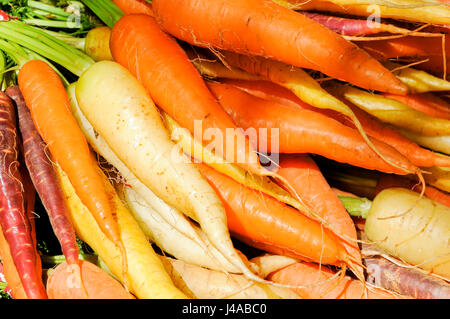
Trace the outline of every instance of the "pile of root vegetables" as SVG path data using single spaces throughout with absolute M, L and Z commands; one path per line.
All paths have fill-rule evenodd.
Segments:
M 255 299 L 450 299 L 450 84 L 447 73 L 450 68 L 450 6 L 443 0 L 154 0 L 10 1 L 1 4 L 0 39 L 1 90 L 0 95 L 0 296 L 18 299 L 184 299 Z M 57 249 L 49 249 L 51 237 Z

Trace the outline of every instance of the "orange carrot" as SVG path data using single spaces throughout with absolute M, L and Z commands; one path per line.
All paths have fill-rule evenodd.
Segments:
M 382 175 L 378 180 L 375 190 L 376 195 L 383 190 L 388 188 L 399 187 L 410 189 L 419 193 L 422 191 L 422 186 L 416 182 L 410 179 L 398 176 L 390 175 Z M 424 194 L 428 198 L 447 206 L 450 207 L 450 194 L 444 192 L 439 190 L 432 186 L 427 185 L 425 189 Z
M 198 164 L 198 168 L 222 200 L 226 210 L 228 226 L 232 235 L 252 246 L 274 253 L 307 260 L 340 266 L 348 262 L 345 250 L 338 242 L 333 234 L 321 227 L 320 223 L 309 218 L 300 212 L 284 204 L 269 196 L 248 188 L 228 177 L 203 164 Z
M 244 129 L 253 128 L 258 129 L 267 127 L 267 134 L 258 134 L 258 151 L 263 152 L 270 152 L 273 145 L 278 143 L 279 153 L 312 153 L 324 156 L 331 159 L 360 167 L 399 174 L 405 174 L 403 170 L 397 169 L 384 161 L 368 146 L 357 131 L 319 113 L 260 99 L 230 85 L 210 82 L 208 85 L 225 110 L 240 128 Z M 373 143 L 385 156 L 398 165 L 411 170 L 418 170 L 407 159 L 390 146 L 373 139 Z M 272 129 L 279 129 L 279 134 L 272 139 Z
M 65 262 L 53 269 L 48 278 L 47 285 L 47 291 L 50 299 L 131 299 L 133 298 L 124 288 L 121 284 L 100 268 L 89 262 L 81 260 L 81 273 L 85 291 L 79 283 L 74 281 L 78 276 L 78 270 L 74 268 L 74 265 L 70 265 Z
M 233 51 L 241 54 L 261 56 L 283 62 L 292 65 L 317 70 L 328 75 L 367 89 L 400 94 L 406 94 L 407 88 L 393 74 L 368 54 L 358 49 L 356 45 L 346 40 L 321 24 L 301 14 L 277 4 L 270 0 L 211 0 L 200 3 L 195 0 L 176 1 L 172 0 L 153 0 L 153 10 L 156 18 L 161 27 L 174 36 L 191 44 L 204 47 Z
M 409 298 L 388 291 L 377 288 L 368 288 L 362 283 L 349 277 L 339 278 L 333 278 L 334 272 L 325 267 L 320 267 L 315 264 L 304 262 L 298 262 L 276 271 L 269 275 L 268 279 L 278 283 L 293 285 L 304 286 L 318 284 L 307 288 L 298 288 L 293 290 L 304 298 L 311 299 L 404 299 Z
M 152 16 L 153 16 L 153 12 L 151 4 L 145 0 L 113 0 L 116 5 L 126 14 L 140 14 L 138 13 L 146 14 Z
M 347 104 L 355 114 L 358 119 L 369 136 L 377 139 L 393 147 L 410 160 L 412 164 L 421 167 L 441 166 L 450 167 L 450 160 L 446 157 L 441 156 L 421 147 L 404 136 L 394 128 L 384 124 L 377 119 L 352 104 L 347 102 Z M 317 112 L 332 118 L 349 127 L 356 128 L 352 120 L 347 117 L 331 110 L 324 110 L 315 108 L 303 102 L 289 90 L 276 84 L 265 81 L 222 80 L 222 82 L 236 87 L 258 97 L 293 107 L 297 107 Z
M 445 119 L 450 120 L 450 104 L 436 96 L 430 93 L 424 93 L 420 94 L 414 94 L 403 96 L 391 94 L 383 94 L 385 97 L 397 100 L 404 103 L 417 110 L 427 114 L 431 116 Z
M 191 63 L 187 55 L 175 40 L 161 30 L 155 20 L 146 14 L 124 16 L 116 23 L 112 31 L 111 40 L 111 49 L 114 59 L 134 74 L 148 91 L 155 103 L 167 113 L 179 124 L 190 131 L 196 139 L 206 143 L 211 139 L 200 131 L 201 136 L 199 137 L 195 129 L 197 122 L 203 130 L 211 129 L 226 136 L 226 131 L 234 128 L 238 140 L 243 141 L 243 147 L 239 147 L 238 143 L 233 143 L 234 157 L 229 158 L 229 152 L 225 152 L 226 147 L 225 143 L 215 149 L 216 154 L 234 162 L 238 159 L 239 165 L 257 175 L 268 174 L 267 170 L 263 169 L 256 154 L 251 147 L 248 138 L 238 130 L 228 115 L 217 102 L 209 91 L 199 73 Z
M 361 254 L 357 242 L 357 233 L 353 222 L 342 203 L 330 187 L 315 162 L 306 154 L 299 154 L 295 155 L 281 155 L 279 165 L 278 173 L 285 178 L 301 197 L 305 200 L 306 204 L 319 214 L 323 218 L 336 228 L 336 230 L 348 238 L 340 241 L 344 247 L 357 263 L 362 264 Z M 353 269 L 357 269 L 359 278 L 364 278 L 363 269 L 355 264 Z
M 68 97 L 60 79 L 53 69 L 44 61 L 34 60 L 25 64 L 20 70 L 18 80 L 19 86 L 37 129 L 42 138 L 46 142 L 53 157 L 67 174 L 79 197 L 92 213 L 103 232 L 116 244 L 120 247 L 122 246 L 117 224 L 112 213 L 109 200 L 100 177 L 95 169 L 95 164 L 92 159 L 88 144 L 71 113 Z

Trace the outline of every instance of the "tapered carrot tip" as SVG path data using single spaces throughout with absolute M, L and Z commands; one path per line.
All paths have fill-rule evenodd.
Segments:
M 77 264 L 70 265 L 65 262 L 57 266 L 50 274 L 47 281 L 47 293 L 50 299 L 133 299 L 133 296 L 129 294 L 121 284 L 100 268 L 89 262 L 85 261 L 80 261 L 81 269 L 81 278 L 79 274 L 80 268 Z

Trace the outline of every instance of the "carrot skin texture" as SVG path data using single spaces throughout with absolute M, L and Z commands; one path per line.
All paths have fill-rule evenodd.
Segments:
M 289 182 L 299 195 L 300 197 L 304 199 L 309 207 L 310 207 L 339 231 L 348 237 L 356 241 L 351 241 L 347 239 L 338 239 L 350 255 L 360 264 L 362 264 L 362 259 L 360 250 L 357 243 L 357 233 L 353 221 L 342 203 L 333 191 L 329 185 L 316 164 L 310 156 L 306 154 L 298 154 L 292 155 L 282 154 L 280 158 L 278 174 L 282 176 Z M 355 266 L 359 274 L 360 278 L 364 278 L 363 270 L 360 266 Z
M 421 167 L 441 166 L 450 167 L 450 159 L 439 155 L 421 147 L 404 136 L 394 128 L 384 124 L 374 117 L 352 104 L 347 102 L 347 104 L 352 110 L 362 125 L 368 135 L 393 147 L 410 160 L 412 164 Z M 330 117 L 343 124 L 352 128 L 356 128 L 353 122 L 347 117 L 334 111 L 330 110 L 317 109 L 303 102 L 289 90 L 276 84 L 266 81 L 254 81 L 232 80 L 225 79 L 220 82 L 231 85 L 260 98 L 289 106 L 313 111 Z M 403 97 L 396 94 L 396 97 Z
M 47 299 L 44 285 L 37 271 L 36 258 L 37 253 L 33 245 L 33 239 L 31 235 L 31 228 L 24 206 L 24 199 L 22 191 L 20 174 L 17 168 L 18 151 L 17 146 L 17 133 L 15 125 L 16 119 L 12 102 L 6 94 L 2 92 L 0 94 L 0 130 L 2 137 L 0 146 L 2 159 L 0 170 L 0 224 L 5 238 L 8 243 L 14 263 L 28 298 L 33 299 Z
M 231 233 L 249 243 L 275 253 L 281 253 L 292 257 L 341 266 L 345 258 L 345 252 L 342 246 L 336 243 L 336 239 L 333 234 L 322 228 L 319 223 L 305 216 L 300 212 L 276 200 L 269 196 L 247 188 L 230 178 L 203 164 L 196 165 L 202 174 L 208 181 L 222 200 L 226 210 L 228 225 Z
M 383 288 L 391 290 L 404 295 L 410 296 L 417 299 L 450 299 L 450 285 L 444 281 L 425 274 L 419 270 L 403 268 L 381 257 L 364 258 L 364 263 L 368 271 L 368 282 Z
M 200 139 L 195 132 L 195 121 L 201 121 L 203 130 L 210 128 L 221 131 L 224 137 L 227 129 L 236 128 L 232 120 L 209 91 L 202 78 L 190 61 L 187 55 L 174 39 L 160 29 L 154 18 L 147 15 L 140 14 L 124 16 L 117 22 L 112 31 L 111 40 L 111 50 L 115 60 L 130 71 L 143 85 L 148 91 L 153 101 L 183 127 L 190 131 L 196 139 Z M 244 164 L 240 160 L 240 165 L 255 173 L 261 172 L 262 168 L 256 155 L 251 148 L 248 139 L 238 130 L 237 134 L 245 143 L 243 148 L 234 145 L 235 158 L 245 159 Z M 222 150 L 216 149 L 219 156 L 225 156 L 224 146 Z M 201 138 L 205 143 L 210 140 L 202 134 Z M 186 113 L 186 106 L 190 107 Z
M 153 16 L 153 12 L 151 4 L 147 2 L 144 0 L 113 0 L 116 5 L 126 14 L 141 14 L 139 13 L 146 14 L 152 16 Z
M 60 79 L 50 66 L 42 61 L 34 60 L 25 64 L 20 70 L 18 80 L 20 90 L 30 111 L 37 130 L 46 143 L 53 157 L 68 175 L 70 180 L 82 201 L 94 215 L 103 232 L 116 244 L 121 243 L 117 224 L 113 216 L 108 197 L 104 189 L 102 182 L 95 169 L 95 164 L 92 159 L 88 144 L 76 121 L 71 114 L 68 97 Z
M 69 216 L 62 191 L 58 182 L 57 177 L 52 164 L 49 159 L 45 151 L 45 143 L 39 135 L 33 122 L 30 112 L 27 107 L 19 88 L 17 86 L 8 88 L 7 93 L 16 103 L 18 111 L 19 125 L 23 141 L 24 155 L 26 164 L 33 184 L 36 189 L 47 212 L 48 212 L 52 227 L 61 245 L 64 254 L 69 264 L 78 263 L 78 248 L 76 243 L 75 232 L 71 223 L 68 217 Z
M 368 54 L 349 41 L 317 22 L 301 14 L 277 4 L 270 0 L 210 0 L 206 2 L 197 0 L 176 1 L 156 0 L 153 3 L 153 11 L 158 22 L 163 29 L 177 38 L 194 45 L 231 51 L 248 55 L 256 55 L 277 60 L 295 66 L 318 70 L 328 75 L 367 89 L 400 94 L 406 94 L 408 90 L 394 75 Z
M 334 160 L 369 169 L 374 169 L 389 173 L 404 174 L 404 172 L 389 165 L 376 154 L 365 142 L 357 131 L 317 112 L 275 103 L 257 98 L 229 85 L 209 82 L 208 86 L 226 111 L 240 128 L 244 129 L 253 128 L 268 128 L 267 138 L 263 137 L 258 139 L 259 152 L 269 151 L 272 144 L 271 128 L 279 128 L 279 153 L 314 153 Z M 416 168 L 402 155 L 390 146 L 373 139 L 374 145 L 387 157 L 398 164 L 411 170 Z

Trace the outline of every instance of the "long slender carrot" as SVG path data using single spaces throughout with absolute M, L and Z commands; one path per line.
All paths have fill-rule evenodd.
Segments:
M 388 164 L 372 151 L 357 131 L 321 114 L 311 111 L 283 105 L 260 99 L 230 85 L 210 82 L 208 86 L 224 108 L 238 126 L 246 130 L 250 128 L 267 128 L 267 134 L 258 134 L 257 138 L 258 142 L 257 146 L 260 152 L 270 152 L 273 145 L 278 144 L 279 153 L 312 153 L 321 155 L 334 160 L 365 168 L 400 174 L 404 174 L 403 170 L 397 169 Z M 393 162 L 409 170 L 417 170 L 405 157 L 389 146 L 373 139 L 374 144 L 379 149 Z M 272 138 L 272 129 L 279 129 L 279 135 Z
M 3 231 L 3 234 L 9 246 L 12 257 L 23 286 L 28 298 L 33 299 L 43 299 L 47 298 L 44 285 L 37 272 L 36 258 L 37 252 L 33 244 L 33 240 L 31 234 L 31 227 L 24 208 L 24 200 L 21 183 L 21 178 L 17 168 L 18 150 L 18 137 L 15 125 L 16 119 L 12 102 L 6 94 L 2 92 L 0 94 L 0 131 L 2 136 L 1 143 L 1 148 L 2 158 L 0 170 L 0 225 Z
M 375 194 L 377 194 L 383 190 L 389 188 L 398 187 L 407 188 L 415 191 L 419 193 L 422 191 L 422 186 L 416 182 L 410 179 L 398 176 L 390 175 L 382 175 L 378 180 L 377 185 L 375 189 Z M 446 193 L 435 188 L 431 186 L 427 185 L 424 192 L 425 196 L 446 206 L 450 207 L 450 194 Z
M 154 0 L 153 5 L 153 10 L 158 22 L 164 30 L 178 38 L 194 45 L 232 51 L 242 54 L 255 55 L 273 59 L 299 67 L 303 67 L 320 71 L 328 75 L 367 89 L 400 94 L 405 94 L 408 90 L 397 78 L 363 50 L 357 49 L 355 45 L 319 23 L 303 15 L 277 4 L 270 0 L 211 0 L 200 3 L 194 0 L 179 1 L 169 0 Z
M 339 232 L 348 237 L 348 239 L 340 240 L 341 244 L 360 266 L 362 262 L 361 254 L 357 242 L 357 233 L 353 222 L 342 203 L 333 191 L 325 179 L 317 165 L 309 155 L 305 154 L 298 154 L 294 155 L 281 155 L 279 165 L 278 173 L 286 179 L 294 188 L 310 207 L 337 229 Z M 355 263 L 354 268 L 359 278 L 364 278 L 363 269 Z
M 426 114 L 431 116 L 445 119 L 450 120 L 450 104 L 436 96 L 430 93 L 424 93 L 422 94 L 414 94 L 410 95 L 402 96 L 391 94 L 382 94 L 386 97 L 392 99 L 402 102 L 408 105 L 414 109 L 422 112 Z
M 369 136 L 373 137 L 390 145 L 406 157 L 415 165 L 420 167 L 443 166 L 449 167 L 450 161 L 447 157 L 446 158 L 421 147 L 407 138 L 394 128 L 384 124 L 377 119 L 350 103 L 347 104 L 352 110 Z M 228 84 L 243 90 L 248 93 L 263 99 L 287 105 L 292 107 L 296 107 L 321 113 L 334 119 L 349 127 L 355 128 L 354 123 L 347 117 L 336 112 L 314 108 L 302 101 L 290 91 L 288 89 L 267 81 L 253 81 L 233 80 L 223 79 L 222 83 Z
M 216 154 L 238 164 L 251 172 L 260 175 L 269 173 L 261 165 L 246 136 L 238 130 L 228 115 L 220 106 L 209 91 L 200 75 L 190 61 L 186 54 L 175 40 L 161 30 L 154 19 L 147 15 L 140 14 L 126 16 L 120 19 L 113 28 L 111 38 L 111 49 L 114 59 L 134 74 L 148 91 L 155 103 L 173 118 L 183 127 L 188 129 L 196 139 L 206 143 L 210 142 L 210 137 L 196 129 L 196 125 L 204 130 L 211 129 L 225 137 L 227 129 L 234 129 L 238 140 L 243 141 L 241 148 L 239 144 L 234 142 L 232 156 L 224 150 L 230 148 L 223 144 L 215 149 Z M 185 110 L 189 105 L 189 111 Z
M 37 60 L 33 60 L 25 64 L 20 70 L 18 80 L 19 86 L 37 129 L 42 138 L 46 142 L 53 157 L 56 161 L 67 173 L 69 178 L 81 200 L 93 213 L 97 222 L 104 233 L 119 247 L 123 247 L 120 237 L 116 220 L 114 218 L 110 205 L 109 198 L 104 189 L 102 182 L 95 169 L 95 164 L 91 156 L 88 144 L 71 113 L 68 97 L 59 77 L 47 63 Z
M 308 218 L 295 209 L 291 208 L 269 196 L 248 188 L 228 177 L 203 164 L 198 164 L 199 170 L 215 190 L 222 200 L 226 209 L 228 226 L 234 236 L 256 247 L 275 253 L 322 263 L 341 266 L 348 261 L 345 250 L 336 240 L 334 235 L 321 227 L 320 223 Z
M 140 13 L 149 15 L 153 16 L 153 12 L 151 4 L 145 0 L 113 0 L 116 5 L 126 14 L 138 14 Z
M 349 277 L 345 277 L 341 280 L 340 278 L 333 278 L 334 272 L 324 266 L 320 268 L 316 264 L 304 262 L 300 262 L 292 264 L 269 275 L 268 279 L 278 283 L 297 285 L 311 285 L 311 287 L 295 289 L 294 291 L 304 298 L 317 299 L 319 298 L 324 299 L 402 299 L 407 298 L 391 292 L 377 288 L 367 288 L 360 282 Z M 326 282 L 321 284 L 313 285 L 319 282 Z
M 78 263 L 78 249 L 75 237 L 75 232 L 69 219 L 69 214 L 53 167 L 45 151 L 45 144 L 37 131 L 23 97 L 18 87 L 14 86 L 7 89 L 6 93 L 16 102 L 18 112 L 20 132 L 22 136 L 25 161 L 31 176 L 31 178 L 44 206 L 48 212 L 51 224 L 60 243 L 64 254 L 69 264 Z

